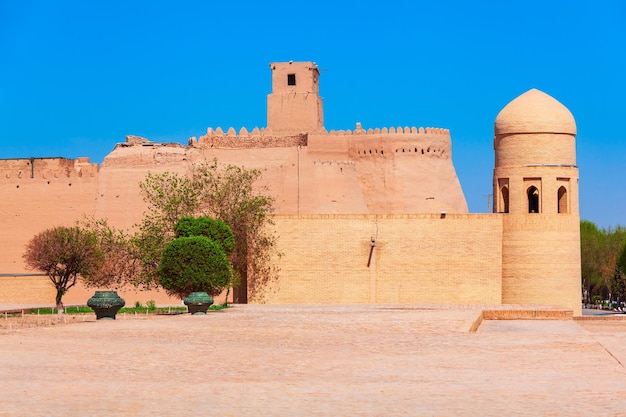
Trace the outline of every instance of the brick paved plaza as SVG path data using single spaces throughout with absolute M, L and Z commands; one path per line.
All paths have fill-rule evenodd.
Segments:
M 119 316 L 117 321 L 97 321 L 90 315 L 81 321 L 65 325 L 0 331 L 0 416 L 181 416 L 185 415 L 260 416 L 611 416 L 626 412 L 626 321 L 568 320 L 484 321 L 475 334 L 468 331 L 479 315 L 480 310 L 371 305 L 285 306 L 240 305 L 204 316 Z

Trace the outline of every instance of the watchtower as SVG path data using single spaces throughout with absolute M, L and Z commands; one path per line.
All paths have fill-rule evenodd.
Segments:
M 576 164 L 576 148 L 575 144 L 576 124 L 571 112 L 554 98 L 536 89 L 532 89 L 518 97 L 503 108 L 496 118 L 494 132 L 495 165 L 493 180 L 494 212 L 503 214 L 503 272 L 502 276 L 503 304 L 546 304 L 547 299 L 555 305 L 572 307 L 575 314 L 580 314 L 580 240 L 578 196 L 578 168 Z
M 267 96 L 267 127 L 277 134 L 292 134 L 314 132 L 324 132 L 322 99 L 319 95 L 319 70 L 315 62 L 291 62 L 271 63 L 270 67 L 272 71 L 272 93 Z

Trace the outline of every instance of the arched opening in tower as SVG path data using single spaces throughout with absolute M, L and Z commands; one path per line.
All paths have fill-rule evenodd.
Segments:
M 509 213 L 509 191 L 507 186 L 501 188 L 501 190 L 502 208 L 501 209 L 503 213 Z
M 537 188 L 533 186 L 529 187 L 527 192 L 528 200 L 528 212 L 531 213 L 539 213 L 539 192 Z
M 567 191 L 567 189 L 563 186 L 561 186 L 558 190 L 558 213 L 568 213 Z

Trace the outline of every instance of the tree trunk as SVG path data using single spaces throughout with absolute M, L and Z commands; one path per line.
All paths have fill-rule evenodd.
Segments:
M 228 299 L 230 292 L 231 286 L 229 285 L 227 289 L 227 290 L 225 298 L 223 305 L 226 306 L 228 306 Z
M 64 291 L 59 289 L 57 289 L 56 298 L 56 302 L 57 314 L 58 314 L 57 318 L 59 322 L 61 322 L 64 312 L 64 307 L 62 302 L 62 298 Z
M 246 266 L 245 271 L 240 272 L 240 281 L 238 286 L 233 288 L 233 303 L 244 304 L 248 304 L 248 286 L 247 281 L 248 269 Z

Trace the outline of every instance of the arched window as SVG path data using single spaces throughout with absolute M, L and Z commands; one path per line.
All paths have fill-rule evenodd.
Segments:
M 501 193 L 502 203 L 501 212 L 505 213 L 509 213 L 509 192 L 508 187 L 505 186 L 501 188 Z
M 563 186 L 561 186 L 558 190 L 558 213 L 568 213 L 568 212 L 567 189 Z
M 533 186 L 529 187 L 527 192 L 528 200 L 528 212 L 531 213 L 539 213 L 539 192 L 537 188 Z

